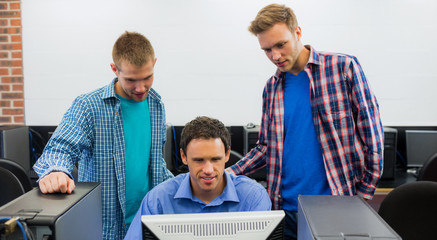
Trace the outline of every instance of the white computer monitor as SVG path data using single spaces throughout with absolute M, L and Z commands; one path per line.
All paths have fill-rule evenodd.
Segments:
M 407 167 L 422 167 L 425 162 L 435 153 L 437 153 L 437 131 L 429 130 L 406 130 L 405 133 L 406 142 L 407 162 Z
M 143 239 L 164 239 L 168 240 L 175 239 L 179 240 L 192 239 L 248 239 L 252 240 L 261 239 L 283 239 L 283 221 L 285 214 L 283 210 L 275 210 L 271 211 L 232 212 L 208 213 L 184 214 L 150 215 L 142 215 Z

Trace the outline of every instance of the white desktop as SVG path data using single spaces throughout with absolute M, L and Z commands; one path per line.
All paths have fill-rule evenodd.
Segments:
M 271 211 L 235 212 L 205 213 L 185 214 L 149 215 L 144 215 L 141 217 L 143 230 L 143 239 L 164 239 L 168 240 L 175 239 L 179 240 L 192 239 L 249 239 L 253 240 L 260 239 L 283 239 L 283 221 L 285 214 L 283 210 L 274 210 Z

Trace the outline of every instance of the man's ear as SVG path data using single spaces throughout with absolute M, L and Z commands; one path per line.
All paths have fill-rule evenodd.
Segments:
M 113 63 L 111 63 L 110 66 L 112 71 L 118 76 L 118 70 L 115 64 Z
M 229 161 L 230 157 L 230 152 L 231 148 L 229 146 L 226 152 L 225 161 L 225 163 Z
M 182 157 L 182 162 L 186 165 L 188 165 L 186 157 L 182 148 L 180 150 L 181 159 Z
M 295 30 L 295 33 L 298 41 L 300 41 L 302 36 L 302 31 L 300 27 L 301 26 L 297 26 Z

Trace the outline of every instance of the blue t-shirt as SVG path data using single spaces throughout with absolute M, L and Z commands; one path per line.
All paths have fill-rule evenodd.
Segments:
M 298 204 L 297 199 L 299 194 L 308 195 L 327 195 L 331 194 L 326 175 L 322 153 L 320 147 L 314 127 L 310 102 L 310 83 L 308 75 L 305 71 L 301 71 L 298 75 L 294 75 L 287 72 L 285 77 L 284 88 L 284 142 L 282 166 L 282 186 L 283 208 L 290 211 L 297 211 Z
M 121 107 L 125 140 L 125 150 L 126 155 L 125 159 L 126 177 L 126 184 L 125 188 L 126 196 L 126 207 L 125 222 L 128 226 L 134 217 L 140 205 L 142 200 L 150 188 L 149 183 L 150 174 L 149 173 L 149 167 L 151 144 L 151 126 L 149 109 L 147 99 L 143 101 L 138 102 L 124 98 L 118 95 L 121 101 Z
M 221 195 L 218 196 L 207 204 L 192 194 L 189 173 L 181 174 L 160 184 L 151 190 L 145 197 L 137 214 L 131 224 L 125 239 L 141 239 L 141 215 L 173 214 L 194 213 L 229 212 L 252 211 L 267 211 L 271 210 L 271 201 L 264 187 L 255 181 L 245 176 L 237 176 L 225 172 L 226 180 L 226 185 Z

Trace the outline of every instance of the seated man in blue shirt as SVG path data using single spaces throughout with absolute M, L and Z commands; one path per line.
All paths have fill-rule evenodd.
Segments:
M 182 160 L 188 167 L 189 173 L 181 174 L 156 186 L 145 196 L 137 213 L 131 224 L 125 239 L 141 239 L 141 215 L 171 214 L 248 211 L 266 211 L 271 209 L 271 201 L 264 187 L 246 176 L 235 176 L 224 171 L 225 163 L 229 160 L 231 140 L 230 135 L 226 127 L 218 120 L 207 117 L 199 117 L 186 124 L 181 134 L 180 151 Z

